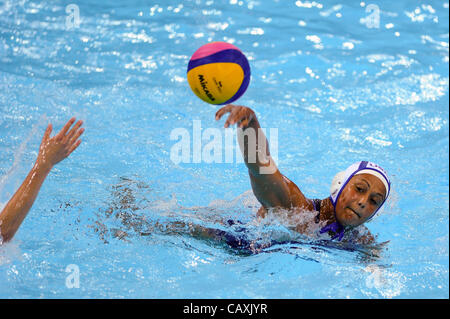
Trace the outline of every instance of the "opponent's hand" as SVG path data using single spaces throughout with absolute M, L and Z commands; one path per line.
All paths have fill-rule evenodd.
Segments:
M 83 123 L 80 119 L 70 130 L 70 128 L 76 120 L 73 116 L 66 124 L 59 133 L 57 133 L 54 137 L 50 138 L 50 135 L 52 131 L 52 124 L 49 124 L 44 134 L 39 150 L 37 161 L 38 164 L 47 166 L 50 170 L 55 165 L 67 157 L 80 145 L 81 141 L 78 139 L 84 131 L 84 128 L 79 129 Z
M 253 110 L 247 107 L 229 104 L 220 109 L 216 112 L 215 119 L 218 120 L 226 113 L 230 113 L 224 125 L 225 128 L 229 127 L 230 125 L 237 124 L 238 127 L 243 129 L 247 128 L 252 121 L 257 118 Z

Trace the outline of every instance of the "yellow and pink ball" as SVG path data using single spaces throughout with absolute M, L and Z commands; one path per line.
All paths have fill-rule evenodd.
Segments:
M 240 49 L 230 43 L 222 42 L 211 42 L 200 47 L 192 56 L 188 64 L 187 75 L 188 82 L 192 90 L 199 98 L 208 103 L 218 105 L 228 104 L 233 102 L 243 95 L 249 85 L 250 79 L 250 67 L 247 59 Z

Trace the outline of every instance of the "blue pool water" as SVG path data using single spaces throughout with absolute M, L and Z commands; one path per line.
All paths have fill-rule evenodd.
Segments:
M 13 241 L 0 247 L 0 298 L 449 298 L 449 30 L 449 1 L 412 2 L 199 0 L 193 1 L 150 3 L 139 1 L 94 2 L 90 1 L 0 1 L 0 207 L 4 206 L 32 167 L 45 126 L 51 121 L 57 131 L 72 115 L 84 120 L 86 129 L 81 146 L 67 159 L 56 166 L 43 185 L 38 198 Z M 251 222 L 258 207 L 243 163 L 174 163 L 169 155 L 175 142 L 169 136 L 176 127 L 192 132 L 195 120 L 201 121 L 202 128 L 223 128 L 213 117 L 218 108 L 200 101 L 191 91 L 185 77 L 188 60 L 197 48 L 210 41 L 227 41 L 239 47 L 249 58 L 253 78 L 247 91 L 238 103 L 254 108 L 262 127 L 278 129 L 278 168 L 310 198 L 326 198 L 333 175 L 358 160 L 371 160 L 383 166 L 392 176 L 393 194 L 381 213 L 366 225 L 380 242 L 390 241 L 373 255 L 371 248 L 349 249 L 305 239 L 299 243 L 274 246 L 252 255 L 239 254 L 219 245 L 176 233 L 142 230 L 129 220 L 166 224 L 181 220 L 218 228 L 229 217 Z M 275 222 L 249 229 L 267 236 L 296 237 L 285 225 Z M 79 11 L 79 20 L 72 19 L 74 4 Z M 79 286 L 69 279 L 79 274 Z

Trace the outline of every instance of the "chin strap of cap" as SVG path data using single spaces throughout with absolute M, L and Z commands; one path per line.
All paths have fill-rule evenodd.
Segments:
M 338 238 L 339 241 L 341 241 L 343 237 L 345 232 L 345 228 L 342 224 L 338 222 L 336 217 L 336 213 L 334 211 L 335 219 L 336 221 L 328 225 L 321 228 L 320 230 L 320 234 L 322 234 L 330 231 L 334 232 L 334 236 L 331 237 L 331 240 Z
M 336 221 L 328 225 L 321 228 L 320 230 L 320 234 L 322 234 L 330 231 L 334 232 L 334 236 L 330 239 L 333 240 L 337 238 L 340 242 L 341 241 L 344 235 L 345 231 L 345 227 L 337 221 L 336 215 L 334 212 Z M 314 209 L 320 212 L 320 204 L 318 205 L 314 202 Z M 319 208 L 315 207 L 319 206 Z
M 320 231 L 321 234 L 329 231 L 333 231 L 335 234 L 332 238 L 331 236 L 331 240 L 338 238 L 339 241 L 341 241 L 344 235 L 345 229 L 340 223 L 336 221 L 322 228 Z

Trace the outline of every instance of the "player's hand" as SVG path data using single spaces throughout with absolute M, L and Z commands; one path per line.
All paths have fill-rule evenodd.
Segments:
M 226 121 L 225 122 L 224 127 L 227 128 L 231 125 L 237 124 L 238 127 L 243 129 L 247 128 L 256 117 L 256 116 L 253 110 L 247 107 L 229 104 L 220 109 L 216 112 L 215 119 L 218 120 L 226 113 L 230 113 Z
M 67 157 L 80 145 L 81 141 L 78 139 L 84 131 L 84 128 L 80 128 L 83 123 L 80 119 L 70 130 L 70 128 L 76 120 L 73 116 L 66 124 L 59 133 L 57 133 L 54 137 L 50 138 L 50 135 L 52 131 L 52 124 L 49 124 L 44 134 L 39 150 L 37 161 L 38 164 L 46 166 L 50 169 L 55 165 Z

